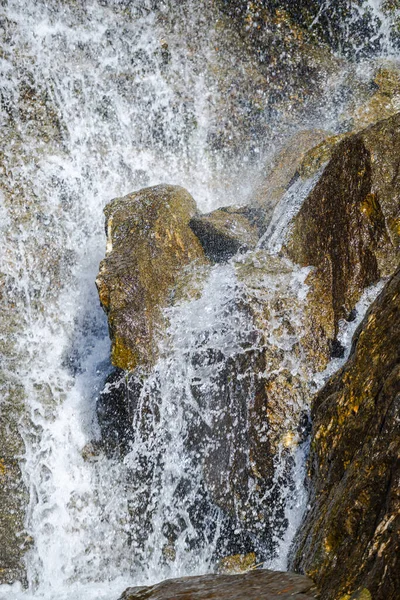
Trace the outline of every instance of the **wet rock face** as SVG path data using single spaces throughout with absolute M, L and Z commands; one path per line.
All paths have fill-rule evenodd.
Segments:
M 297 36 L 293 36 L 296 41 L 311 41 L 320 45 L 328 44 L 331 48 L 351 57 L 362 56 L 368 56 L 379 50 L 381 43 L 379 35 L 374 35 L 376 27 L 372 14 L 362 10 L 363 6 L 362 0 L 356 0 L 352 3 L 348 0 L 340 0 L 323 4 L 318 0 L 258 0 L 248 3 L 238 0 L 219 0 L 225 10 L 237 23 L 249 39 L 250 43 L 256 47 L 260 53 L 265 53 L 266 28 L 268 33 L 283 20 Z M 388 14 L 395 8 L 396 4 L 388 1 L 382 5 L 383 13 Z M 288 44 L 294 40 L 287 40 L 283 35 L 283 40 Z M 250 23 L 255 23 L 254 27 L 244 27 Z
M 311 509 L 306 517 L 298 537 L 293 566 L 314 578 L 326 600 L 347 599 L 357 590 L 368 590 L 374 600 L 397 600 L 400 587 L 400 497 L 399 493 L 400 469 L 400 271 L 396 272 L 371 307 L 355 336 L 351 355 L 347 363 L 315 397 L 312 410 L 313 424 L 310 461 L 311 481 Z
M 264 570 L 256 570 L 240 575 L 208 575 L 169 580 L 150 587 L 142 587 L 130 588 L 123 593 L 120 600 L 142 600 L 146 599 L 169 600 L 173 598 L 205 600 L 242 600 L 246 598 L 250 600 L 272 600 L 277 597 L 283 600 L 289 599 L 310 600 L 317 597 L 316 588 L 309 578 L 291 573 L 283 573 Z
M 292 228 L 287 245 L 287 251 L 291 259 L 303 266 L 311 265 L 315 267 L 307 282 L 310 286 L 309 303 L 310 320 L 314 334 L 310 336 L 309 352 L 318 367 L 324 366 L 331 355 L 338 329 L 338 320 L 348 317 L 365 288 L 393 272 L 400 258 L 399 243 L 400 214 L 399 209 L 400 115 L 396 115 L 369 128 L 341 142 L 337 147 L 319 182 L 307 198 L 293 221 Z
M 96 282 L 101 303 L 107 314 L 112 345 L 112 364 L 121 369 L 132 370 L 139 364 L 145 369 L 154 363 L 157 352 L 157 330 L 161 323 L 161 309 L 168 303 L 171 292 L 181 270 L 194 260 L 205 261 L 204 252 L 198 240 L 188 225 L 196 210 L 195 202 L 187 191 L 177 186 L 160 185 L 153 188 L 148 188 L 111 202 L 105 209 L 107 234 L 107 255 L 101 264 Z

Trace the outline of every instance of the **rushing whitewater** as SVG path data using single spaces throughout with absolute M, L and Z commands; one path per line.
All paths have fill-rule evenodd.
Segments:
M 3 338 L 10 338 L 3 357 L 2 378 L 19 382 L 24 405 L 18 424 L 25 448 L 20 458 L 29 498 L 23 543 L 33 543 L 25 558 L 29 593 L 18 584 L 0 587 L 0 598 L 116 598 L 127 585 L 151 583 L 172 576 L 203 573 L 213 569 L 216 553 L 232 528 L 218 509 L 205 510 L 200 525 L 192 515 L 204 498 L 198 456 L 182 447 L 182 438 L 200 415 L 191 387 L 194 381 L 211 399 L 224 360 L 265 344 L 252 320 L 240 308 L 243 291 L 232 263 L 210 269 L 198 299 L 177 304 L 168 314 L 170 325 L 162 354 L 142 393 L 151 392 L 159 405 L 160 417 L 150 437 L 137 435 L 123 463 L 101 453 L 85 461 L 81 451 L 100 436 L 95 405 L 110 369 L 107 321 L 100 307 L 94 282 L 105 247 L 102 207 L 112 198 L 163 181 L 188 187 L 203 212 L 227 204 L 245 204 L 260 165 L 286 126 L 270 112 L 261 113 L 271 132 L 271 147 L 266 139 L 235 153 L 210 142 L 216 130 L 222 93 L 217 84 L 220 62 L 213 11 L 188 2 L 183 13 L 163 2 L 51 2 L 12 0 L 0 8 L 2 45 L 0 58 L 2 149 L 6 193 L 0 192 L 2 271 L 9 312 L 5 312 Z M 274 554 L 264 554 L 273 568 L 285 568 L 288 549 L 305 506 L 304 478 L 306 442 L 294 453 L 292 485 L 283 491 L 285 515 L 273 540 Z M 284 215 L 276 213 L 269 250 L 278 249 L 290 214 L 298 209 L 302 191 L 290 188 Z M 378 2 L 370 0 L 364 7 L 377 21 L 376 35 L 382 53 L 391 53 L 390 22 Z M 276 295 L 283 287 L 304 302 L 304 272 L 294 281 L 276 283 Z M 211 429 L 219 418 L 211 404 L 202 408 L 201 420 Z M 319 124 L 333 125 L 336 108 L 330 96 L 324 117 L 318 112 Z M 149 458 L 153 488 L 147 482 L 139 456 Z M 210 351 L 220 354 L 220 359 L 210 365 L 198 358 Z M 188 472 L 187 490 L 178 495 L 177 489 Z M 167 523 L 174 525 L 173 541 L 163 526 Z M 301 126 L 291 120 L 287 132 Z M 257 542 L 262 549 L 264 541 L 261 532 Z M 137 507 L 146 506 L 144 514 L 137 514 Z

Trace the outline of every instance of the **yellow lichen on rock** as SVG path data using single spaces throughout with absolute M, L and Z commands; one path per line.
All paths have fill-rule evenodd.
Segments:
M 243 573 L 252 570 L 257 566 L 256 554 L 252 552 L 247 554 L 238 554 L 226 557 L 220 560 L 216 571 L 220 574 L 234 574 Z

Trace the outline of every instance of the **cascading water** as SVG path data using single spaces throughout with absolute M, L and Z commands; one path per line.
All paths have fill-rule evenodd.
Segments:
M 26 447 L 21 460 L 29 498 L 25 538 L 32 537 L 35 544 L 25 557 L 30 594 L 50 598 L 113 598 L 128 585 L 151 582 L 170 576 L 205 572 L 210 569 L 218 548 L 235 531 L 216 507 L 210 508 L 202 485 L 199 456 L 184 445 L 195 423 L 208 431 L 214 429 L 222 415 L 207 399 L 212 398 L 225 363 L 265 344 L 250 317 L 240 307 L 243 291 L 232 264 L 214 268 L 207 276 L 200 299 L 181 303 L 170 309 L 168 338 L 161 357 L 141 394 L 141 409 L 150 395 L 159 412 L 151 435 L 137 435 L 123 463 L 101 454 L 85 461 L 81 450 L 99 434 L 94 408 L 109 367 L 109 344 L 105 317 L 98 303 L 94 282 L 104 248 L 102 208 L 111 198 L 144 186 L 166 181 L 188 187 L 203 211 L 225 204 L 244 203 L 255 171 L 248 158 L 269 149 L 245 144 L 241 155 L 210 144 L 218 118 L 218 52 L 213 11 L 186 4 L 182 12 L 162 2 L 25 2 L 10 0 L 0 10 L 2 43 L 0 56 L 2 147 L 0 154 L 4 183 L 0 197 L 2 253 L 2 280 L 5 288 L 3 378 L 20 385 L 24 408 L 18 416 L 18 428 Z M 285 491 L 289 524 L 275 539 L 276 552 L 269 564 L 284 569 L 287 551 L 304 506 L 304 445 L 296 454 L 293 468 L 295 485 Z M 390 39 L 380 3 L 370 0 L 367 8 L 379 21 L 382 50 L 388 53 Z M 17 586 L 0 588 L 0 598 L 20 598 L 28 595 Z M 145 535 L 135 509 L 145 493 Z M 271 113 L 264 119 L 272 131 L 284 131 L 282 123 L 271 123 Z M 201 516 L 195 514 L 200 503 L 207 505 Z M 293 286 L 293 296 L 302 290 L 302 282 Z M 245 420 L 239 405 L 234 418 Z M 274 238 L 284 231 L 280 220 Z M 136 462 L 139 455 L 148 459 L 146 464 Z M 4 406 L 13 399 L 4 393 Z M 199 396 L 204 403 L 199 416 Z M 214 67 L 201 70 L 203 62 Z M 209 446 L 200 450 L 205 457 Z

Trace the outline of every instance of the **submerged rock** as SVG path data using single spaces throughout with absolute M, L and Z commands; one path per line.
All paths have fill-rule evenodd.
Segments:
M 114 200 L 106 206 L 107 251 L 106 258 L 102 261 L 96 282 L 101 303 L 107 314 L 112 345 L 111 359 L 114 366 L 126 370 L 132 370 L 139 365 L 145 369 L 153 365 L 157 354 L 157 337 L 162 324 L 161 309 L 167 305 L 174 286 L 183 267 L 196 260 L 202 262 L 206 261 L 202 247 L 188 224 L 196 212 L 195 202 L 187 191 L 178 186 L 158 185 Z
M 400 271 L 397 271 L 374 302 L 356 333 L 351 354 L 347 363 L 315 397 L 312 409 L 313 424 L 310 459 L 311 481 L 310 510 L 306 516 L 298 537 L 293 566 L 313 577 L 321 589 L 324 599 L 329 600 L 369 597 L 367 591 L 374 600 L 397 600 L 400 588 L 400 427 Z
M 196 216 L 192 218 L 189 224 L 193 231 L 199 239 L 207 256 L 212 260 L 216 262 L 223 262 L 228 260 L 240 250 L 246 251 L 255 247 L 259 239 L 258 230 L 256 226 L 257 213 L 248 208 L 226 207 L 214 211 L 208 214 Z
M 283 573 L 264 570 L 256 570 L 244 574 L 236 575 L 207 575 L 168 580 L 154 586 L 129 588 L 122 595 L 120 600 L 170 600 L 180 598 L 184 599 L 196 598 L 196 600 L 241 600 L 245 598 L 249 600 L 273 600 L 277 597 L 283 600 L 289 599 L 310 600 L 317 597 L 316 589 L 313 583 L 309 578 L 291 573 Z
M 392 274 L 400 258 L 399 168 L 400 164 L 400 113 L 342 141 L 337 147 L 321 178 L 309 195 L 293 220 L 286 248 L 290 258 L 301 265 L 315 267 L 307 281 L 310 288 L 308 309 L 310 328 L 308 352 L 318 368 L 324 368 L 334 349 L 340 319 L 348 318 L 365 288 L 377 282 L 380 278 Z

